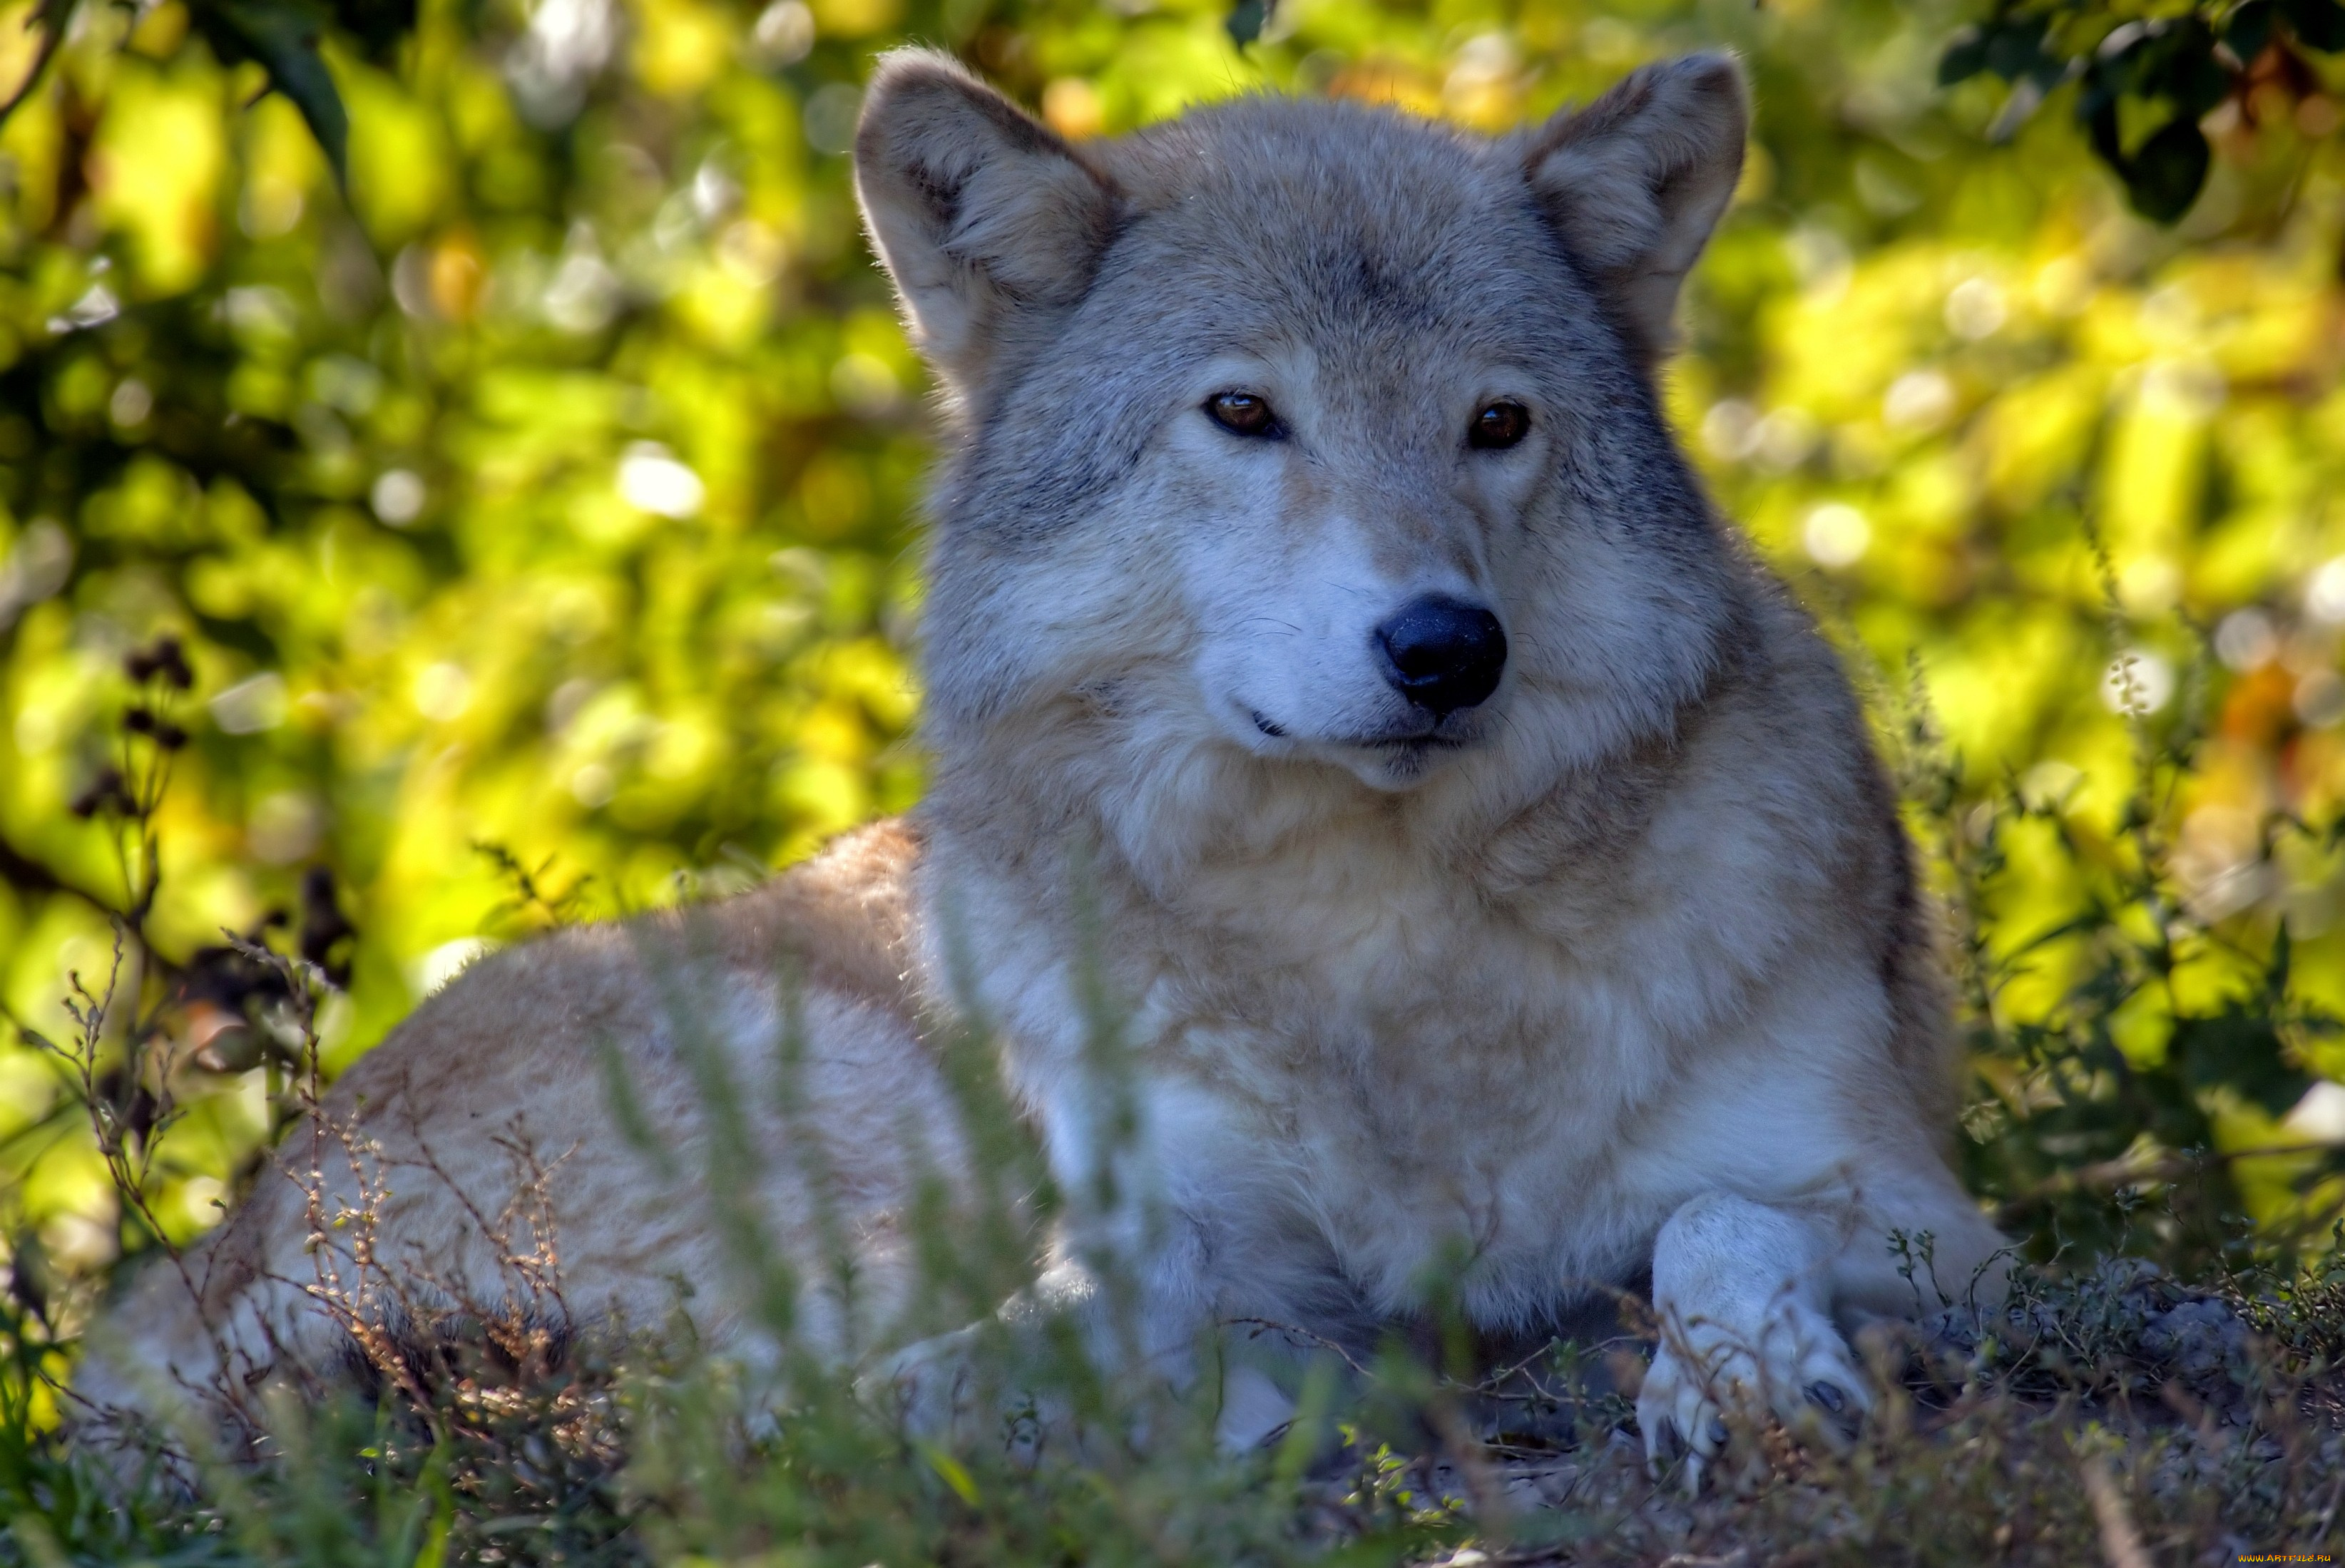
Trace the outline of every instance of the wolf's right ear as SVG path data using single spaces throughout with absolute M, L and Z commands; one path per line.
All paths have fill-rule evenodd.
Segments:
M 894 280 L 920 349 L 957 391 L 967 389 L 1024 313 L 1072 304 L 1081 297 L 1112 229 L 1117 204 L 1110 185 L 1065 142 L 941 53 L 907 48 L 882 56 L 868 90 L 856 139 L 856 187 L 875 246 Z

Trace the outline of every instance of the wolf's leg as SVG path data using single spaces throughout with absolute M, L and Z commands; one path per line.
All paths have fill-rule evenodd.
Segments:
M 178 1260 L 152 1257 L 143 1264 L 127 1297 L 89 1328 L 67 1411 L 82 1439 L 99 1450 L 119 1450 L 126 1461 L 156 1442 L 171 1450 L 241 1452 L 260 1431 L 270 1384 L 304 1391 L 347 1363 L 350 1340 L 337 1322 L 292 1280 L 265 1270 L 272 1257 L 259 1249 L 259 1225 L 235 1221 L 204 1238 Z
M 1177 1201 L 1124 1203 L 1063 1223 L 1049 1265 L 1033 1285 L 1007 1302 L 992 1320 L 920 1341 L 888 1359 L 859 1384 L 864 1395 L 898 1413 L 910 1430 L 929 1438 L 979 1436 L 1003 1410 L 1029 1404 L 1029 1390 L 1005 1386 L 1000 1402 L 987 1400 L 974 1358 L 987 1338 L 1007 1339 L 1012 1373 L 1071 1340 L 1109 1381 L 1137 1380 L 1177 1390 L 1191 1388 L 1201 1375 L 1219 1376 L 1224 1443 L 1240 1449 L 1291 1419 L 1294 1407 L 1262 1369 L 1209 1348 L 1222 1301 L 1206 1221 Z M 1150 1180 L 1157 1193 L 1185 1187 L 1176 1171 L 1170 1181 Z M 1048 1427 L 1054 1413 L 1044 1404 L 1040 1412 Z
M 1949 1300 L 1999 1301 L 2004 1291 L 2005 1241 L 1946 1170 L 1932 1166 L 1875 1171 L 1841 1202 L 1776 1207 L 1719 1192 L 1690 1199 L 1663 1226 L 1656 1243 L 1653 1293 L 1664 1336 L 1638 1404 L 1650 1456 L 1674 1434 L 1700 1460 L 1714 1454 L 1723 1436 L 1723 1405 L 1758 1406 L 1790 1422 L 1812 1407 L 1843 1423 L 1866 1411 L 1871 1400 L 1838 1324 L 1913 1316 Z M 1893 1229 L 1909 1239 L 1903 1260 L 1889 1245 Z
M 2008 1243 L 1969 1197 L 1943 1168 L 1917 1174 L 1902 1184 L 1883 1179 L 1861 1194 L 1873 1222 L 1848 1229 L 1830 1264 L 1831 1293 L 1836 1318 L 1845 1326 L 1877 1318 L 1912 1319 L 1955 1304 L 1995 1305 L 2004 1298 L 2012 1255 Z M 1902 1232 L 1905 1245 L 1893 1249 L 1891 1229 Z
M 1155 1322 L 1170 1327 L 1175 1317 L 1144 1294 L 1122 1310 L 1087 1265 L 1063 1259 L 988 1320 L 918 1342 L 888 1357 L 857 1384 L 860 1397 L 896 1416 L 912 1434 L 932 1441 L 969 1442 L 982 1437 L 1013 1411 L 1031 1411 L 1046 1433 L 1070 1427 L 1070 1413 L 1027 1379 L 1067 1341 L 1059 1336 L 1065 1329 L 1099 1372 L 1112 1380 L 1135 1372 L 1177 1390 L 1192 1386 L 1198 1373 L 1194 1332 L 1183 1335 L 1150 1330 Z M 1257 1382 L 1282 1396 L 1257 1373 L 1250 1381 L 1241 1375 L 1235 1391 L 1224 1390 L 1224 1403 L 1236 1401 L 1226 1441 L 1243 1447 L 1246 1431 L 1269 1431 L 1289 1418 L 1291 1409 L 1273 1412 Z M 1007 1361 L 995 1370 L 1000 1385 L 990 1388 L 979 1361 L 989 1338 L 1007 1344 Z M 1043 1371 L 1031 1381 L 1045 1386 L 1059 1380 Z M 1201 1331 L 1210 1320 L 1200 1314 L 1193 1327 Z
M 1654 1255 L 1653 1298 L 1662 1339 L 1638 1399 L 1638 1415 L 1649 1458 L 1657 1462 L 1673 1438 L 1691 1449 L 1695 1473 L 1725 1442 L 1724 1408 L 1729 1404 L 1771 1410 L 1788 1424 L 1809 1407 L 1852 1417 L 1870 1405 L 1865 1383 L 1832 1316 L 1832 1264 L 1842 1239 L 1821 1216 L 1767 1206 L 1726 1193 L 1710 1193 L 1682 1204 L 1659 1233 Z

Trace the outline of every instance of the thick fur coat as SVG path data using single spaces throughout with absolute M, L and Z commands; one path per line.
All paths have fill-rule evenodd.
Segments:
M 823 1144 L 758 1196 L 786 1233 L 832 1148 L 857 1151 L 846 1210 L 874 1269 L 866 1310 L 883 1325 L 902 1280 L 898 1217 L 912 1172 L 956 1167 L 952 1138 L 905 1141 L 906 1108 L 947 1103 L 925 1034 L 972 1012 L 1000 1030 L 1007 1076 L 1068 1192 L 1085 1193 L 1024 1311 L 1102 1312 L 1085 1258 L 1113 1256 L 1139 1284 L 1141 1355 L 1182 1377 L 1213 1324 L 1264 1319 L 1358 1345 L 1420 1310 L 1436 1270 L 1487 1330 L 1535 1333 L 1602 1287 L 1649 1289 L 1668 1330 L 1639 1399 L 1647 1438 L 1714 1448 L 1725 1403 L 1862 1405 L 1845 1330 L 1914 1305 L 1889 1234 L 1929 1232 L 1950 1286 L 1986 1265 L 1998 1241 L 1946 1165 L 1954 1096 L 1946 1005 L 1911 852 L 1846 679 L 1805 616 L 1717 518 L 1661 420 L 1653 381 L 1679 290 L 1737 181 L 1748 107 L 1735 65 L 1702 56 L 1643 70 L 1591 106 L 1495 141 L 1352 104 L 1254 98 L 1205 109 L 1120 140 L 1071 147 L 940 56 L 906 52 L 881 62 L 856 149 L 867 220 L 946 404 L 923 637 L 933 789 L 908 825 L 870 829 L 759 893 L 651 926 L 650 946 L 714 931 L 726 979 L 694 999 L 717 1052 L 746 1064 L 777 1016 L 774 951 L 803 976 L 811 1113 L 756 1119 L 755 1137 Z M 478 965 L 336 1086 L 332 1101 L 413 1165 L 421 1148 L 493 1186 L 512 1117 L 567 1158 L 551 1179 L 570 1316 L 656 1319 L 687 1279 L 695 1320 L 755 1354 L 706 1205 L 664 1190 L 614 1128 L 594 1042 L 616 1043 L 656 1125 L 685 1140 L 710 1136 L 644 936 L 567 932 Z M 326 1353 L 341 1331 L 302 1290 L 303 1204 L 265 1191 L 195 1258 L 209 1308 L 252 1364 Z M 183 1285 L 156 1274 L 117 1318 L 85 1391 L 132 1401 L 137 1384 L 215 1375 Z M 463 1213 L 429 1179 L 402 1188 L 385 1253 L 458 1268 Z M 884 1369 L 915 1421 L 949 1418 L 959 1349 L 918 1345 Z M 1244 1442 L 1284 1419 L 1277 1374 L 1232 1361 L 1223 1426 Z M 1102 989 L 1122 1017 L 1104 1068 L 1091 995 Z M 1409 639 L 1428 613 L 1448 635 L 1426 673 Z

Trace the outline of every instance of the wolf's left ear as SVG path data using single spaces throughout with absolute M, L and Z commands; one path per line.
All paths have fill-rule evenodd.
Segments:
M 1649 66 L 1635 73 L 1586 108 L 1561 112 L 1531 137 L 1526 150 L 1526 177 L 1573 256 L 1590 268 L 1636 340 L 1631 347 L 1649 361 L 1658 359 L 1672 341 L 1671 319 L 1680 286 L 1729 201 L 1740 176 L 1750 116 L 1749 95 L 1741 67 L 1731 56 L 1703 53 Z
M 968 389 L 1007 336 L 1035 317 L 1081 299 L 1112 229 L 1116 205 L 1111 187 L 1061 139 L 943 54 L 906 48 L 882 57 L 868 89 L 855 147 L 857 189 L 876 246 L 898 290 L 920 348 L 958 392 Z

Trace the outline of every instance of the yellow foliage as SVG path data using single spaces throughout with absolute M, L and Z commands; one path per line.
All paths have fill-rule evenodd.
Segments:
M 1943 736 L 1962 823 L 2009 784 L 2039 804 L 2058 799 L 2086 862 L 2110 867 L 2139 746 L 2105 677 L 2121 655 L 2147 681 L 2153 734 L 2203 713 L 2206 761 L 2167 812 L 2181 895 L 2256 941 L 2288 916 L 2306 994 L 2345 999 L 2345 879 L 2318 846 L 2258 860 L 2269 813 L 2318 816 L 2345 798 L 2345 170 L 2288 103 L 2218 147 L 2231 217 L 2206 208 L 2178 238 L 2133 220 L 2056 105 L 1997 147 L 1971 100 L 1930 85 L 1944 18 L 1878 0 L 1700 9 L 1293 1 L 1241 52 L 1218 5 L 981 7 L 953 0 L 535 5 L 481 19 L 478 38 L 435 8 L 396 73 L 335 58 L 352 118 L 348 206 L 291 106 L 216 65 L 174 1 L 142 12 L 127 55 L 98 46 L 135 24 L 106 8 L 0 133 L 0 361 L 24 396 L 0 409 L 0 572 L 66 573 L 21 604 L 0 586 L 0 838 L 77 887 L 117 897 L 121 870 L 103 830 L 68 809 L 118 739 L 121 652 L 166 632 L 186 639 L 196 668 L 158 927 L 184 949 L 298 897 L 307 866 L 329 867 L 360 935 L 339 1055 L 380 1039 L 462 942 L 504 935 L 510 890 L 476 842 L 593 880 L 582 913 L 674 899 L 679 875 L 749 855 L 779 864 L 920 788 L 911 651 L 927 379 L 863 251 L 843 152 L 872 51 L 909 37 L 951 44 L 1071 138 L 1112 135 L 1228 95 L 1273 87 L 1382 103 L 1481 131 L 1509 130 L 1678 47 L 1739 47 L 1767 87 L 1738 198 L 1694 278 L 1666 404 L 1727 512 L 1814 607 L 1886 716 L 1911 701 Z M 25 1017 L 54 1020 L 66 967 L 104 957 L 88 900 L 0 881 L 0 992 Z M 2007 955 L 2073 915 L 2083 894 L 2046 822 L 2015 825 L 1982 942 Z M 2088 956 L 2056 943 L 1995 1001 L 2008 1026 L 2053 1017 Z M 43 1224 L 90 1197 L 61 1177 L 10 1199 Z M 2125 1015 L 2122 1045 L 2150 1060 L 2170 998 Z M 2186 999 L 2237 983 L 2236 970 L 2201 955 L 2173 985 Z M 22 67 L 21 4 L 0 16 L 0 80 Z M 35 1095 L 0 1051 L 0 1128 Z
M 450 151 L 439 116 L 385 76 L 361 66 L 345 66 L 337 77 L 350 112 L 350 182 L 352 203 L 376 241 L 387 247 L 398 245 L 427 227 L 452 195 Z
M 664 97 L 680 97 L 701 90 L 718 75 L 734 46 L 734 27 L 723 14 L 697 0 L 637 0 L 634 15 L 642 32 L 634 55 L 634 68 L 646 88 Z
M 198 60 L 189 59 L 168 70 L 151 69 L 133 58 L 117 65 L 113 90 L 88 155 L 88 174 L 101 219 L 130 238 L 139 291 L 156 296 L 181 292 L 200 278 L 216 248 L 219 187 L 227 158 L 219 76 Z M 169 157 L 155 157 L 157 148 L 170 148 Z
M 815 0 L 814 14 L 821 35 L 846 38 L 862 38 L 894 27 L 902 15 L 902 0 Z

